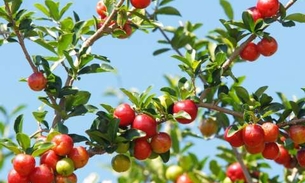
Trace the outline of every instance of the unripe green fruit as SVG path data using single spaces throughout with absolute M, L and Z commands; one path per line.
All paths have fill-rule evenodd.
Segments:
M 181 175 L 182 175 L 184 171 L 183 171 L 182 167 L 181 167 L 177 165 L 172 165 L 168 167 L 165 173 L 165 175 L 166 179 L 174 181 Z
M 72 174 L 73 173 L 75 169 L 73 161 L 69 158 L 64 158 L 60 160 L 59 160 L 56 165 L 56 169 L 57 173 L 64 176 L 68 176 Z

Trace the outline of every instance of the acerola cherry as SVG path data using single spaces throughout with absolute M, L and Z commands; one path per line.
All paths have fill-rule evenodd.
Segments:
M 279 10 L 280 6 L 279 0 L 258 0 L 257 3 L 256 8 L 257 6 L 257 8 L 265 19 L 267 17 L 271 17 L 275 15 L 276 15 Z
M 203 118 L 200 123 L 199 127 L 198 127 L 201 133 L 204 137 L 210 137 L 216 133 L 218 129 L 218 127 L 217 123 L 214 119 L 210 118 L 205 119 Z
M 29 180 L 27 176 L 22 176 L 14 169 L 12 169 L 8 174 L 7 179 L 8 183 L 29 183 Z
M 115 156 L 112 159 L 111 163 L 113 170 L 115 170 L 117 172 L 123 172 L 127 171 L 130 167 L 131 166 L 131 162 L 129 157 L 123 154 L 119 154 Z
M 279 129 L 277 125 L 271 122 L 266 122 L 261 125 L 261 126 L 264 131 L 264 141 L 267 142 L 274 142 L 278 139 L 279 133 Z
M 244 181 L 246 180 L 243 172 L 242 169 L 241 165 L 237 162 L 236 162 L 232 164 L 228 166 L 228 167 L 226 171 L 226 176 L 229 177 L 232 182 L 239 181 Z
M 242 49 L 240 53 L 240 57 L 244 60 L 250 61 L 254 61 L 258 59 L 260 55 L 259 51 L 258 50 L 257 45 L 253 42 L 248 43 L 243 49 Z
M 278 144 L 274 142 L 268 142 L 270 143 L 266 143 L 265 146 L 265 147 L 262 153 L 263 157 L 267 159 L 273 160 L 277 158 L 280 154 L 280 152 Z
M 247 10 L 252 17 L 254 22 L 258 21 L 257 20 L 262 18 L 262 16 L 259 10 L 255 7 L 252 7 Z
M 33 156 L 26 154 L 18 154 L 13 160 L 13 166 L 16 171 L 22 176 L 27 176 L 34 170 L 35 166 L 35 160 Z
M 155 120 L 155 119 L 150 116 L 146 114 L 140 114 L 136 116 L 132 124 L 132 128 L 140 130 L 146 133 L 146 137 L 148 138 L 154 136 L 156 133 L 157 135 L 157 124 Z
M 159 134 L 154 135 L 151 139 L 151 140 L 150 144 L 153 151 L 160 154 L 167 152 L 170 148 L 172 143 L 171 138 L 168 134 L 164 132 L 160 132 Z
M 264 38 L 259 42 L 258 42 L 257 47 L 258 51 L 264 56 L 268 56 L 267 57 L 272 55 L 277 51 L 278 47 L 277 41 L 272 37 L 268 37 L 270 38 Z
M 97 3 L 96 7 L 96 11 L 103 20 L 107 15 L 107 8 L 104 3 L 103 0 L 101 0 Z
M 77 178 L 76 174 L 72 173 L 71 175 L 67 176 L 60 175 L 56 175 L 55 180 L 56 183 L 77 183 Z
M 149 144 L 145 138 L 138 138 L 140 139 L 135 139 L 134 144 L 134 157 L 139 160 L 144 160 L 146 159 L 151 155 L 152 151 L 150 144 Z
M 48 152 L 43 153 L 41 157 L 40 158 L 40 164 L 45 164 L 49 167 L 54 171 L 56 170 L 56 166 L 57 162 L 62 158 L 56 154 L 55 151 L 51 150 L 46 151 Z
M 240 147 L 245 144 L 244 143 L 244 142 L 242 138 L 242 130 L 239 130 L 237 131 L 233 134 L 229 136 L 228 131 L 229 133 L 229 131 L 232 127 L 233 126 L 228 126 L 230 127 L 227 127 L 224 133 L 224 139 L 228 142 L 229 142 L 231 146 L 236 147 Z
M 184 173 L 178 177 L 175 183 L 193 183 L 193 182 L 190 178 L 187 173 Z
M 123 27 L 123 31 L 126 33 L 124 35 L 120 35 L 118 38 L 120 39 L 124 39 L 130 37 L 130 36 L 132 33 L 132 25 L 131 27 L 130 22 L 126 22 Z
M 166 179 L 174 181 L 177 180 L 178 177 L 183 174 L 183 168 L 177 165 L 173 165 L 169 166 L 166 170 L 165 175 Z
M 56 172 L 61 175 L 66 176 L 67 176 L 71 175 L 74 171 L 75 169 L 73 161 L 69 158 L 62 158 L 61 161 L 60 159 L 56 165 Z
M 42 72 L 35 72 L 29 76 L 27 80 L 28 86 L 34 91 L 40 91 L 44 89 L 45 89 L 45 88 L 47 84 L 47 80 L 43 74 Z
M 257 154 L 262 153 L 265 147 L 265 142 L 261 142 L 263 143 L 258 144 L 255 146 L 249 146 L 245 145 L 245 148 L 248 153 L 253 154 Z
M 54 180 L 54 178 L 55 180 L 53 171 L 46 165 L 44 164 L 41 165 L 36 167 L 35 168 L 29 176 L 30 182 L 33 183 L 53 183 Z
M 297 151 L 297 156 L 296 156 L 298 163 L 301 167 L 305 167 L 305 149 L 303 148 Z
M 119 127 L 120 126 L 125 126 L 123 127 L 130 125 L 133 121 L 135 117 L 135 113 L 133 109 L 131 108 L 129 104 L 123 103 L 125 104 L 120 104 L 114 111 L 114 116 L 119 119 L 120 119 Z
M 190 115 L 190 119 L 184 118 L 176 118 L 176 120 L 180 123 L 184 124 L 188 124 L 192 122 L 196 119 L 198 111 L 198 107 L 197 106 L 193 100 L 188 99 L 186 100 L 179 101 L 175 103 L 174 102 L 173 109 L 173 113 L 178 113 L 182 111 L 183 111 L 189 114 Z
M 51 149 L 54 150 L 56 154 L 60 156 L 64 156 L 68 154 L 69 154 L 72 149 L 74 144 L 73 140 L 69 135 L 65 134 L 57 134 L 59 135 L 55 135 L 52 139 L 51 142 L 53 142 L 55 146 Z
M 248 124 L 247 126 L 243 128 L 242 133 L 242 137 L 245 144 L 246 145 L 250 147 L 254 147 L 262 144 L 263 142 L 264 144 L 264 131 L 260 125 L 256 124 Z
M 149 6 L 151 2 L 151 0 L 130 0 L 130 2 L 134 8 L 139 9 L 143 9 Z
M 290 126 L 288 132 L 291 139 L 295 144 L 301 144 L 305 143 L 305 126 L 301 125 L 292 125 L 294 126 Z
M 89 159 L 89 155 L 87 151 L 84 147 L 80 146 L 76 147 L 74 147 L 68 155 L 68 159 L 69 158 L 73 161 L 75 169 L 81 168 L 85 166 L 88 162 Z
M 283 145 L 279 145 L 279 156 L 275 159 L 274 160 L 276 163 L 284 165 L 289 163 L 290 159 L 291 159 L 290 155 L 288 151 Z

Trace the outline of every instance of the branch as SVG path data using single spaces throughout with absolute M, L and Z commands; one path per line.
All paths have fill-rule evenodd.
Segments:
M 281 128 L 282 127 L 293 125 L 298 125 L 296 124 L 304 123 L 305 122 L 305 118 L 301 118 L 303 119 L 296 119 L 289 121 L 282 122 L 276 125 Z
M 201 107 L 210 109 L 218 111 L 224 113 L 229 114 L 238 118 L 243 118 L 243 114 L 239 112 L 234 111 L 232 110 L 217 106 L 217 105 L 207 103 L 201 102 L 200 103 L 196 105 L 199 107 Z
M 237 160 L 241 166 L 242 168 L 243 173 L 246 179 L 246 182 L 251 183 L 253 183 L 252 179 L 247 168 L 244 163 L 243 159 L 241 155 L 235 147 L 232 147 L 233 153 L 234 153 Z

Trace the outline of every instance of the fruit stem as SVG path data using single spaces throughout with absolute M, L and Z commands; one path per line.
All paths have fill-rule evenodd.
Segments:
M 5 8 L 9 16 L 10 22 L 11 23 L 18 40 L 18 42 L 25 56 L 25 57 L 33 71 L 34 72 L 39 72 L 37 68 L 34 64 L 28 51 L 25 45 L 24 39 L 17 26 L 12 14 L 9 3 L 6 0 L 5 3 Z

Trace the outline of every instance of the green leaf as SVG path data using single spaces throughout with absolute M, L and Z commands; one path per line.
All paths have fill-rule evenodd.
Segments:
M 79 75 L 84 74 L 96 73 L 107 72 L 113 72 L 116 70 L 113 67 L 107 64 L 93 64 L 89 66 L 87 66 L 85 67 L 78 72 Z
M 282 22 L 282 26 L 287 27 L 292 27 L 296 25 L 295 22 L 290 20 L 291 21 L 286 21 Z
M 42 122 L 45 118 L 46 115 L 48 111 L 37 111 L 32 113 L 34 117 L 38 122 Z
M 12 0 L 11 10 L 12 14 L 15 14 L 18 10 L 20 7 L 22 3 L 22 0 L 14 0 L 13 2 Z
M 162 0 L 159 5 L 160 6 L 162 6 L 169 3 L 173 1 L 174 0 Z
M 163 49 L 159 49 L 153 52 L 153 56 L 157 56 L 158 55 L 166 52 L 172 49 L 168 48 L 161 48 Z
M 122 134 L 122 138 L 123 136 L 127 141 L 131 141 L 137 138 L 144 137 L 146 134 L 140 130 L 134 129 L 131 129 L 133 128 L 127 130 Z
M 177 96 L 177 93 L 173 88 L 169 87 L 164 87 L 160 89 L 161 91 L 171 96 Z
M 167 152 L 160 154 L 161 160 L 162 158 L 163 163 L 167 163 L 169 161 L 170 157 L 170 151 L 167 151 Z
M 162 7 L 156 10 L 158 11 L 154 12 L 157 14 L 170 15 L 181 16 L 180 12 L 175 8 L 170 6 L 165 6 L 167 7 Z
M 49 11 L 51 18 L 52 18 L 56 21 L 59 21 L 60 17 L 59 12 L 59 2 L 55 2 L 52 0 L 46 0 L 45 3 L 47 7 L 49 10 Z
M 15 120 L 14 125 L 14 130 L 17 135 L 19 133 L 22 132 L 23 124 L 23 115 L 19 115 Z
M 64 51 L 67 49 L 68 49 L 69 45 L 71 45 L 73 38 L 73 34 L 71 33 L 67 33 L 69 34 L 63 34 L 59 37 L 58 44 L 58 55 L 61 56 L 62 56 Z
M 52 142 L 45 142 L 35 148 L 31 155 L 35 157 L 38 157 L 47 151 L 51 149 L 54 145 Z
M 22 148 L 25 152 L 31 145 L 31 141 L 30 138 L 27 134 L 21 133 L 17 133 L 16 138 L 16 139 L 18 143 Z
M 236 94 L 238 97 L 242 102 L 243 103 L 248 103 L 250 102 L 250 98 L 249 94 L 247 90 L 241 86 L 238 86 L 234 87 Z
M 129 91 L 123 88 L 119 89 L 128 97 L 131 102 L 137 106 L 140 105 L 138 101 L 138 97 L 137 99 L 138 95 L 136 93 L 132 92 Z
M 45 15 L 48 17 L 50 17 L 50 14 L 48 10 L 44 5 L 38 3 L 33 5 Z
M 86 137 L 78 134 L 69 134 L 69 135 L 73 140 L 74 143 L 85 142 L 89 141 L 90 140 Z
M 225 13 L 230 20 L 234 19 L 234 14 L 233 9 L 230 3 L 231 2 L 229 2 L 226 0 L 220 0 L 220 3 L 225 12 Z
M 61 9 L 59 15 L 60 13 L 59 17 L 60 15 L 60 19 L 64 14 L 70 7 L 73 3 L 71 2 L 69 3 L 68 3 Z
M 22 110 L 26 108 L 26 105 L 20 105 L 15 108 L 13 110 L 9 115 L 11 117 L 15 115 L 21 111 Z
M 246 29 L 247 29 L 251 32 L 254 32 L 255 28 L 255 23 L 252 17 L 248 11 L 244 11 L 242 14 L 242 19 Z
M 54 130 L 63 134 L 68 134 L 69 129 L 67 128 L 69 127 L 65 126 L 62 122 L 59 122 L 59 124 L 58 122 L 54 128 Z
M 179 134 L 180 130 L 177 127 L 177 125 L 175 125 L 176 127 L 174 129 L 170 130 L 170 134 L 172 141 L 172 148 L 174 152 L 174 153 L 178 154 L 180 151 L 180 143 Z
M 262 96 L 261 95 L 268 89 L 268 86 L 263 86 L 261 87 L 255 91 L 254 95 L 258 98 Z
M 285 17 L 287 18 L 284 19 L 294 21 L 301 23 L 305 23 L 305 14 L 299 13 L 294 13 L 292 14 L 291 14 Z
M 19 148 L 17 144 L 11 141 L 13 140 L 10 139 L 0 139 L 0 145 L 1 145 L 9 150 L 15 154 L 19 154 L 23 152 L 19 149 Z

